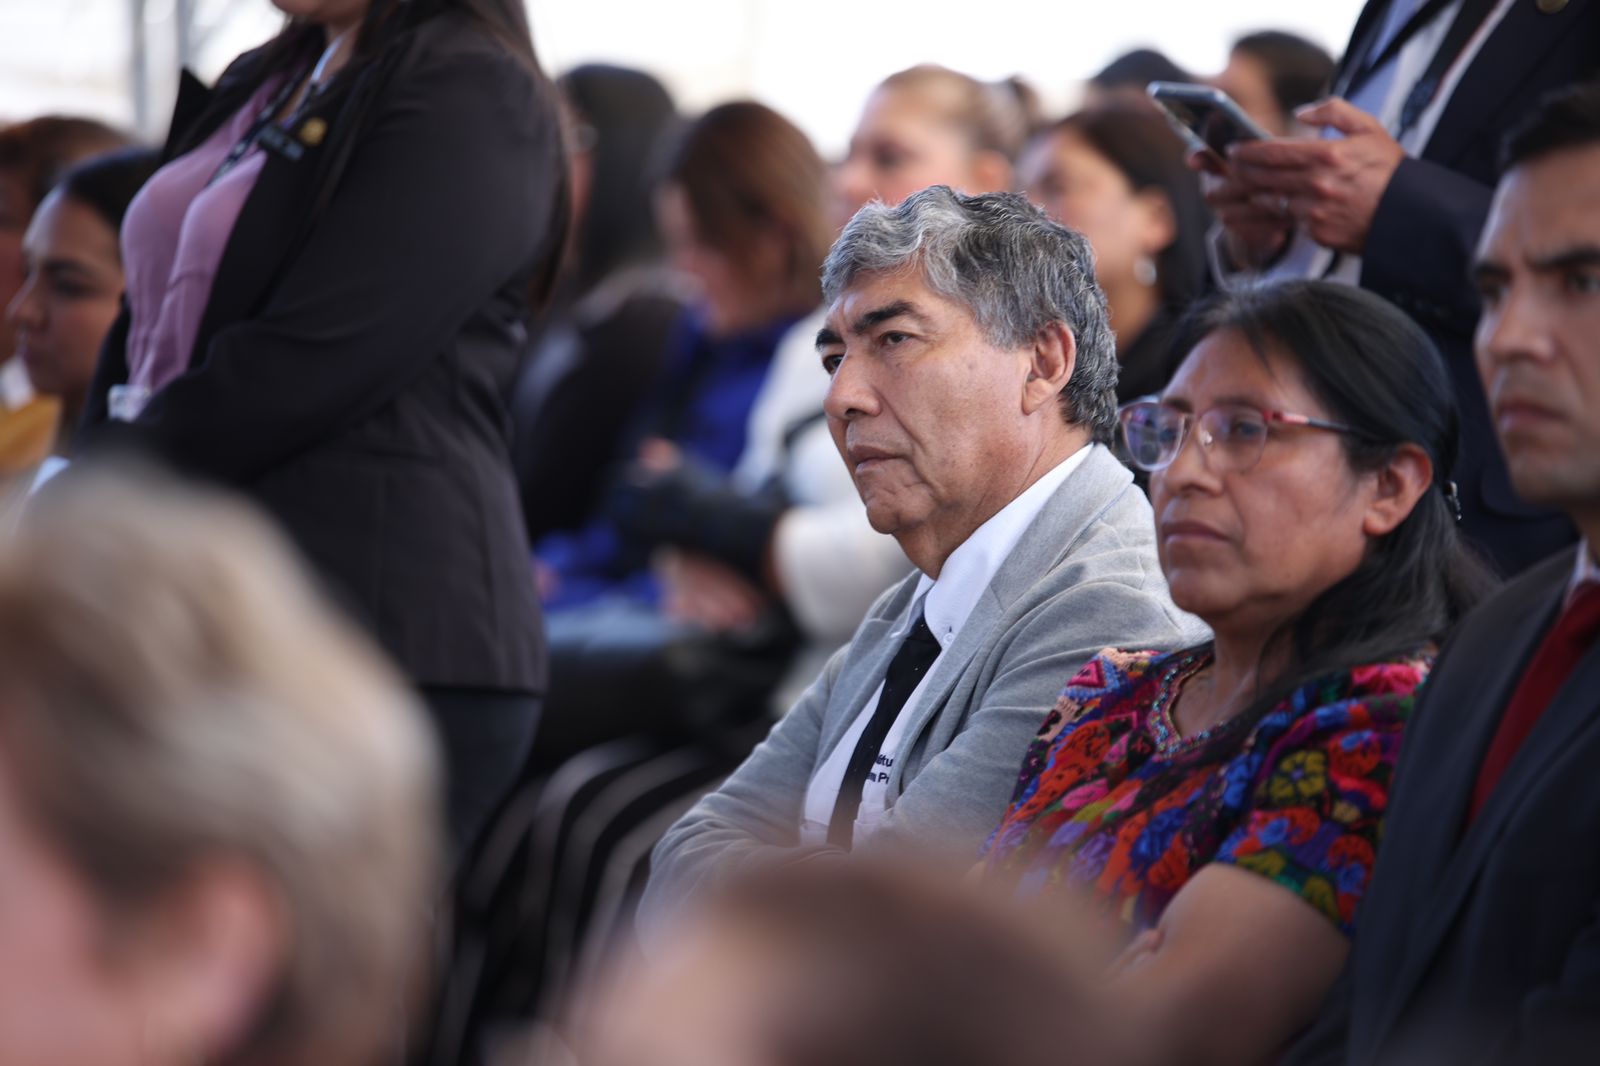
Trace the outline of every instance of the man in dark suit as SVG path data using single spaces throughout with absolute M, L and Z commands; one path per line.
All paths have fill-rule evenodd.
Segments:
M 1495 445 L 1485 400 L 1471 361 L 1471 332 L 1479 310 L 1477 294 L 1467 279 L 1468 263 L 1487 214 L 1503 135 L 1548 91 L 1592 77 L 1600 67 L 1600 0 L 1370 0 L 1363 10 L 1332 85 L 1333 97 L 1299 113 L 1301 123 L 1320 130 L 1323 137 L 1280 139 L 1237 146 L 1227 176 L 1207 196 L 1224 227 L 1223 260 L 1274 276 L 1324 276 L 1348 280 L 1387 298 L 1415 318 L 1439 345 L 1455 385 L 1463 416 L 1462 453 L 1457 463 L 1464 529 L 1511 575 L 1571 542 L 1573 529 L 1562 516 L 1517 499 Z
M 1290 1063 L 1531 1063 L 1592 1061 L 1600 1031 L 1600 715 L 1600 362 L 1600 86 L 1587 86 L 1549 99 L 1508 141 L 1508 171 L 1497 190 L 1473 274 L 1485 308 L 1475 336 L 1478 367 L 1515 488 L 1529 501 L 1567 513 L 1584 535 L 1579 546 L 1535 566 L 1467 618 L 1443 654 L 1408 729 L 1374 878 L 1362 911 L 1353 954 L 1318 1023 L 1289 1057 Z

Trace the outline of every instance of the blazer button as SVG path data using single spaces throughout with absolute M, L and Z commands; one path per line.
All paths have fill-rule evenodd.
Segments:
M 1568 0 L 1537 0 L 1537 6 L 1540 11 L 1545 14 L 1555 14 L 1560 12 L 1568 6 Z

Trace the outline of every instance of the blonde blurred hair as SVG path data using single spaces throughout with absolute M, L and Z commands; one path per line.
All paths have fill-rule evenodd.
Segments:
M 1013 162 L 1017 159 L 1030 132 L 1028 118 L 1014 90 L 1008 84 L 992 85 L 937 64 L 921 64 L 895 73 L 880 83 L 879 89 L 898 90 L 918 93 L 935 105 L 948 123 L 960 130 L 967 139 L 972 150 L 994 152 Z
M 323 604 L 278 536 L 241 503 L 129 470 L 64 477 L 30 504 L 0 545 L 0 750 L 17 779 L 24 811 L 85 881 L 114 923 L 158 902 L 208 859 L 233 860 L 259 875 L 288 920 L 284 973 L 241 1044 L 220 1062 L 364 1064 L 391 1042 L 426 951 L 428 914 L 438 892 L 437 764 L 432 738 L 409 692 L 372 647 Z

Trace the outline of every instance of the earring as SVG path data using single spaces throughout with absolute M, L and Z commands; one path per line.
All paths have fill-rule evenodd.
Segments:
M 1154 259 L 1147 255 L 1140 255 L 1134 263 L 1134 277 L 1139 284 L 1146 287 L 1154 286 L 1158 279 L 1157 267 Z

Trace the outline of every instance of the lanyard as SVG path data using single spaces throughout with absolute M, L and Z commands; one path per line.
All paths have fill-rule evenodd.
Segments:
M 265 105 L 242 137 L 236 142 L 208 181 L 208 186 L 213 185 L 236 166 L 275 118 L 301 84 L 302 77 L 289 77 Z M 315 94 L 315 87 L 301 104 L 302 109 Z

